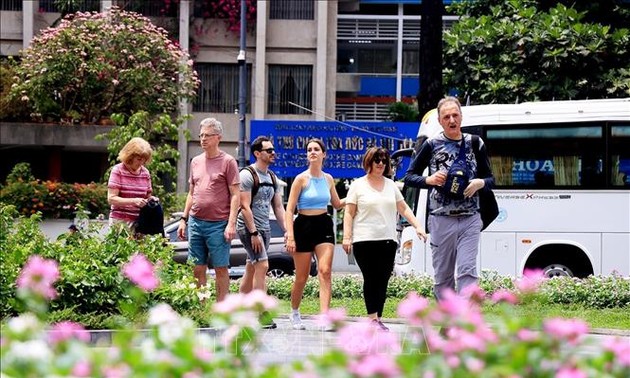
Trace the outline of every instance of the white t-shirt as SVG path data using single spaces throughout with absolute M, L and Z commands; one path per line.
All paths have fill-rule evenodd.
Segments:
M 397 240 L 396 226 L 397 218 L 397 202 L 404 200 L 402 194 L 395 184 L 391 179 L 385 178 L 383 190 L 379 191 L 371 187 L 368 182 L 366 175 L 352 182 L 346 197 L 346 203 L 355 204 L 357 207 L 355 216 L 353 220 L 352 233 L 352 242 L 384 240 Z

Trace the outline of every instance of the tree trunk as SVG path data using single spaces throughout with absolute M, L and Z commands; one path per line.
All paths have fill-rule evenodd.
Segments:
M 421 28 L 420 47 L 419 51 L 420 55 L 419 79 L 420 87 L 417 97 L 418 103 L 419 116 L 423 117 L 426 112 L 434 108 L 439 100 L 443 97 L 442 72 L 442 16 L 444 12 L 444 8 L 442 0 L 423 0 L 421 7 Z

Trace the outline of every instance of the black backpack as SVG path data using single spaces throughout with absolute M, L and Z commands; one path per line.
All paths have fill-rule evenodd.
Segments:
M 261 183 L 259 177 L 254 168 L 250 165 L 241 170 L 246 170 L 252 175 L 253 181 L 253 186 L 251 192 L 251 200 L 250 207 L 255 196 L 258 192 L 260 186 L 271 186 L 275 189 L 277 185 L 277 179 L 274 173 L 270 170 L 267 170 L 271 178 L 272 183 L 266 183 L 268 182 Z

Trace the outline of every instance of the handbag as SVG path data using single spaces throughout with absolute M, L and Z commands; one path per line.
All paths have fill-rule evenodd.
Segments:
M 498 203 L 497 202 L 493 190 L 485 188 L 478 191 L 479 201 L 479 211 L 483 225 L 481 231 L 485 230 L 497 217 L 499 213 Z M 479 150 L 479 137 L 476 135 L 472 135 L 472 145 L 475 158 L 478 162 L 480 161 Z
M 494 194 L 491 189 L 486 190 L 482 190 L 478 191 L 479 199 L 480 214 L 483 224 L 481 231 L 486 229 L 497 217 L 499 213 L 498 203 L 497 202 Z

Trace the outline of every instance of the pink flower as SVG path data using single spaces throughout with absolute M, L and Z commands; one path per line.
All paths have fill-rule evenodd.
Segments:
M 206 362 L 212 361 L 213 355 L 210 350 L 200 347 L 195 347 L 194 352 L 195 357 L 200 360 Z
M 461 293 L 462 296 L 469 299 L 469 301 L 480 304 L 484 302 L 486 294 L 484 290 L 480 288 L 477 284 L 471 284 L 463 289 Z
M 472 357 L 465 360 L 465 364 L 468 370 L 473 373 L 480 373 L 483 369 L 485 367 L 485 363 L 482 360 Z
M 158 287 L 159 281 L 155 274 L 153 265 L 151 263 L 143 254 L 138 253 L 134 254 L 129 262 L 123 266 L 123 271 L 124 275 L 140 288 L 147 292 L 151 291 Z
M 577 368 L 573 367 L 562 367 L 557 373 L 555 377 L 556 378 L 587 378 L 587 374 Z
M 505 289 L 502 289 L 497 291 L 492 295 L 491 300 L 492 302 L 497 303 L 505 302 L 511 304 L 516 304 L 518 303 L 518 299 L 516 295 L 510 291 Z
M 397 311 L 398 315 L 403 318 L 407 320 L 411 325 L 417 325 L 421 323 L 421 319 L 424 312 L 428 309 L 429 301 L 425 298 L 420 296 L 414 292 L 410 292 L 405 299 L 400 302 Z
M 538 290 L 538 289 L 541 284 L 545 279 L 544 272 L 539 269 L 534 270 L 526 269 L 524 272 L 523 277 L 519 280 L 517 280 L 515 284 L 517 288 L 522 294 L 526 294 L 533 293 Z
M 53 344 L 57 344 L 64 341 L 72 339 L 76 339 L 85 343 L 90 342 L 90 335 L 84 328 L 81 324 L 69 321 L 63 321 L 53 325 L 52 329 L 48 333 L 50 342 Z
M 400 374 L 396 363 L 391 356 L 382 354 L 375 354 L 366 356 L 359 361 L 353 361 L 350 363 L 349 370 L 360 377 L 370 377 L 374 376 L 391 377 L 396 377 Z
M 346 316 L 346 310 L 343 308 L 334 308 L 325 313 L 317 315 L 316 320 L 317 325 L 324 327 L 329 327 L 335 325 L 340 325 L 345 320 Z
M 603 348 L 608 351 L 612 352 L 615 356 L 618 364 L 627 368 L 630 367 L 630 342 L 627 341 L 620 338 L 615 337 L 606 339 L 603 343 Z
M 264 291 L 260 290 L 254 290 L 242 297 L 243 305 L 247 308 L 257 308 L 260 306 L 264 310 L 271 310 L 277 307 L 278 303 L 277 299 L 271 296 L 267 295 Z
M 391 332 L 382 332 L 369 321 L 365 320 L 360 322 L 352 323 L 340 329 L 338 333 L 337 346 L 347 354 L 355 356 L 383 353 L 389 353 L 398 354 L 401 349 L 400 344 L 395 333 Z
M 82 361 L 77 362 L 72 369 L 72 375 L 76 377 L 87 377 L 91 376 L 91 368 L 90 363 L 84 360 L 80 360 Z
M 53 299 L 58 295 L 53 285 L 60 277 L 57 261 L 49 259 L 44 259 L 37 255 L 32 255 L 28 260 L 22 270 L 17 280 L 17 288 L 24 290 L 31 291 L 42 296 L 47 299 Z
M 447 321 L 452 320 L 460 322 L 464 322 L 479 326 L 483 326 L 485 324 L 479 306 L 474 302 L 472 302 L 450 290 L 446 290 L 442 293 L 443 299 L 438 304 L 438 309 L 446 316 L 439 320 L 442 321 Z M 439 314 L 436 318 L 440 318 Z
M 516 335 L 517 339 L 518 339 L 525 342 L 530 342 L 534 341 L 539 340 L 539 333 L 526 329 L 520 329 L 517 333 Z
M 131 376 L 131 370 L 129 366 L 123 363 L 113 366 L 107 366 L 103 367 L 102 371 L 103 375 L 107 378 L 121 378 Z
M 589 328 L 587 324 L 581 320 L 575 319 L 551 318 L 553 319 L 547 319 L 543 324 L 543 328 L 546 333 L 559 339 L 564 339 L 573 344 L 577 343 L 580 337 L 588 333 Z
M 235 311 L 242 308 L 244 305 L 244 294 L 239 293 L 235 294 L 228 294 L 222 301 L 214 303 L 212 308 L 214 313 L 221 314 L 230 314 Z

